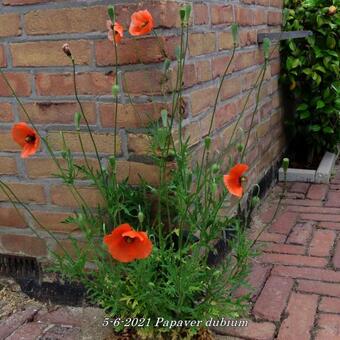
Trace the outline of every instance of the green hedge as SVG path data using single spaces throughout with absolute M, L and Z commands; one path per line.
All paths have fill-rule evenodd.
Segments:
M 285 0 L 284 19 L 284 31 L 307 30 L 313 31 L 313 35 L 307 38 L 291 39 L 283 42 L 281 47 L 282 69 L 282 75 L 281 79 L 285 89 L 285 98 L 294 104 L 290 108 L 293 114 L 288 116 L 287 121 L 288 130 L 293 137 L 294 145 L 299 145 L 300 149 L 303 149 L 310 160 L 319 156 L 326 150 L 334 151 L 340 140 L 340 99 L 339 95 L 340 87 L 339 73 L 340 27 L 339 0 Z

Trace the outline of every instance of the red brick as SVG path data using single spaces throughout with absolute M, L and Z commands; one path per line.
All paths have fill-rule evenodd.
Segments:
M 317 322 L 318 329 L 315 338 L 315 340 L 335 340 L 339 339 L 340 319 L 340 315 L 324 314 L 320 314 L 318 320 L 318 324 Z
M 157 121 L 160 117 L 160 113 L 162 109 L 167 109 L 167 104 L 152 102 L 154 103 L 136 104 L 118 104 L 117 125 L 119 127 L 131 128 L 146 127 L 152 122 Z M 115 124 L 114 117 L 114 104 L 110 103 L 111 104 L 99 104 L 99 110 L 100 118 L 102 126 L 106 128 L 112 127 L 113 128 Z
M 269 5 L 269 0 L 256 0 L 256 4 L 259 5 L 268 7 Z
M 191 56 L 195 56 L 208 54 L 214 52 L 216 49 L 216 36 L 215 32 L 211 32 L 207 33 L 194 33 L 190 35 L 189 36 L 189 51 Z
M 249 338 L 250 333 L 253 339 L 264 340 L 270 340 L 274 339 L 275 329 L 275 324 L 270 322 L 255 322 L 251 320 L 247 320 L 248 322 L 247 327 L 212 327 L 218 334 L 228 335 L 227 339 L 231 338 L 229 336 L 236 336 L 235 340 L 240 338 L 245 339 Z
M 152 185 L 157 185 L 159 182 L 159 169 L 157 166 L 153 165 L 136 162 L 129 162 L 121 161 L 118 167 L 118 173 L 121 172 L 124 177 L 129 176 L 129 182 L 132 186 L 140 183 L 140 176 L 145 180 Z
M 5 67 L 7 64 L 4 48 L 4 46 L 2 45 L 0 45 L 0 67 Z
M 194 24 L 197 25 L 201 25 L 208 24 L 209 22 L 208 6 L 206 4 L 202 3 L 197 3 L 193 5 L 194 19 Z
M 0 30 L 0 37 L 2 37 L 17 36 L 21 34 L 20 23 L 20 17 L 18 14 L 14 13 L 6 13 L 8 14 L 4 14 L 0 15 L 0 23 L 1 21 Z
M 29 202 L 41 204 L 46 202 L 45 196 L 44 189 L 43 185 L 38 184 L 18 183 L 7 182 L 8 187 L 12 190 L 17 197 L 24 203 L 28 203 Z M 0 193 L 0 201 L 9 201 L 9 200 L 6 194 L 1 190 Z
M 30 307 L 24 310 L 20 311 L 19 311 L 11 315 L 10 317 L 3 320 L 0 326 L 0 339 L 4 339 L 8 337 L 18 328 L 29 320 L 31 320 L 37 313 L 38 309 L 37 309 L 33 307 Z
M 230 61 L 231 57 L 229 56 L 221 56 L 223 57 L 219 57 L 213 58 L 212 65 L 212 72 L 213 78 L 217 78 L 215 77 L 220 76 L 225 72 L 225 70 Z M 231 74 L 234 69 L 234 63 L 232 62 L 230 66 L 227 74 Z
M 283 0 L 270 0 L 270 5 L 271 7 L 275 7 L 282 8 L 283 4 Z
M 295 205 L 307 207 L 321 207 L 323 203 L 321 201 L 317 200 L 304 200 L 306 199 L 298 200 L 288 198 L 283 201 L 288 205 Z
M 299 193 L 306 194 L 310 186 L 310 184 L 309 183 L 295 182 L 291 187 L 289 190 L 289 192 L 295 193 Z
M 0 168 L 0 175 L 13 175 L 17 174 L 17 170 L 16 161 L 14 158 L 10 157 L 1 157 Z
M 97 149 L 99 153 L 103 153 L 112 154 L 114 147 L 114 136 L 108 133 L 104 133 L 92 132 L 92 136 L 96 145 Z M 82 152 L 81 144 L 80 143 L 78 133 L 73 131 L 64 131 L 63 133 L 65 142 L 70 151 L 77 152 Z M 63 150 L 63 141 L 61 136 L 59 132 L 49 131 L 47 137 L 47 141 L 50 143 L 54 150 Z M 89 133 L 84 131 L 85 132 L 80 132 L 80 134 L 85 152 L 89 152 L 94 153 L 95 151 L 93 143 Z M 119 136 L 117 136 L 116 142 L 117 152 L 120 153 L 121 145 Z
M 59 96 L 74 95 L 73 77 L 71 73 L 60 73 L 56 74 L 52 73 L 38 73 L 35 77 L 37 94 L 43 96 Z M 78 94 L 85 95 L 100 95 L 111 94 L 112 85 L 114 84 L 114 75 L 110 73 L 106 74 L 98 72 L 91 72 L 89 73 L 78 73 L 76 78 Z
M 300 216 L 302 220 L 318 221 L 322 222 L 326 221 L 333 222 L 340 222 L 340 213 L 339 215 L 329 214 L 317 214 L 309 213 L 311 214 L 304 213 L 300 215 Z
M 302 255 L 305 253 L 305 247 L 297 245 L 281 244 L 273 244 L 263 249 L 264 252 L 273 253 L 293 254 Z
M 322 295 L 340 297 L 340 285 L 337 283 L 327 283 L 318 281 L 304 280 L 298 280 L 298 285 L 297 290 Z
M 78 226 L 74 224 L 67 223 L 63 223 L 64 220 L 69 217 L 72 216 L 72 213 L 55 212 L 49 211 L 33 211 L 34 216 L 35 216 L 43 227 L 49 230 L 54 232 L 69 233 L 78 230 Z M 37 228 L 41 228 L 41 226 L 37 225 Z
M 45 241 L 35 236 L 13 235 L 5 234 L 0 235 L 0 242 L 7 252 L 16 253 L 32 256 L 46 256 L 47 252 Z
M 228 24 L 233 23 L 234 19 L 233 18 L 233 10 L 232 5 L 225 5 L 213 4 L 210 6 L 211 16 L 211 22 L 213 25 L 222 24 Z
M 254 14 L 253 10 L 249 8 L 237 7 L 235 8 L 236 24 L 237 22 L 240 26 L 249 25 L 253 25 L 254 23 Z
M 214 85 L 213 87 L 206 87 L 195 91 L 191 93 L 190 97 L 191 99 L 191 109 L 192 113 L 194 116 L 198 114 L 204 110 L 206 110 L 214 105 L 215 100 L 217 93 L 217 89 Z
M 17 210 L 14 208 L 1 207 L 0 210 L 0 226 L 12 227 L 19 228 L 26 228 L 27 226 L 26 222 L 22 216 L 18 214 Z
M 129 39 L 124 39 L 118 46 L 117 52 L 118 56 L 118 64 L 121 65 L 143 63 L 143 64 L 160 62 L 160 61 L 164 60 L 163 48 L 166 55 L 169 59 L 175 59 L 175 55 L 174 53 L 176 46 L 180 44 L 180 38 L 175 36 L 158 37 L 158 38 L 148 36 L 144 37 Z M 100 66 L 116 65 L 115 52 L 113 44 L 106 39 L 101 41 L 96 41 L 95 46 L 96 52 L 96 63 Z
M 299 267 L 290 266 L 276 265 L 272 271 L 272 275 L 287 277 L 298 278 L 303 278 L 311 280 L 318 280 L 332 282 L 336 282 L 340 283 L 340 272 L 336 272 L 332 270 L 315 268 Z
M 236 71 L 244 69 L 254 65 L 256 65 L 255 51 L 245 51 L 237 54 L 235 58 L 235 61 L 233 70 Z
M 59 124 L 73 124 L 74 120 L 74 116 L 75 112 L 80 111 L 79 105 L 74 102 L 37 102 L 33 103 L 29 103 L 25 104 L 25 108 L 29 113 L 31 119 L 37 124 L 41 123 L 42 124 L 56 123 Z M 87 119 L 90 124 L 96 124 L 96 115 L 95 104 L 90 102 L 81 102 Z M 18 105 L 18 109 L 20 116 L 20 121 L 28 121 L 26 116 L 22 109 Z M 82 118 L 80 122 L 82 125 L 86 125 Z
M 244 30 L 240 32 L 239 33 L 239 40 L 241 47 L 251 45 L 253 45 L 257 43 L 257 32 L 253 30 L 250 31 Z
M 280 12 L 276 12 L 268 11 L 267 14 L 267 21 L 268 25 L 277 26 L 282 24 L 282 13 Z
M 336 269 L 340 269 L 340 240 L 338 240 L 337 243 L 333 257 L 332 262 L 333 260 L 333 264 Z
M 140 155 L 146 155 L 151 153 L 151 143 L 150 136 L 149 136 L 145 134 L 128 134 L 128 151 L 135 154 Z
M 262 262 L 267 263 L 271 263 L 289 265 L 294 265 L 312 267 L 324 267 L 327 265 L 327 261 L 325 258 L 311 257 L 300 255 L 279 254 L 275 254 L 265 253 L 260 257 Z
M 304 213 L 329 214 L 338 214 L 336 213 L 340 210 L 338 208 L 330 207 L 312 207 L 302 206 L 298 206 L 294 205 L 296 206 L 289 206 L 288 205 L 287 210 L 291 211 Z
M 10 103 L 0 103 L 0 122 L 9 122 L 13 121 L 14 116 L 13 115 L 12 107 Z
M 229 50 L 233 48 L 233 41 L 231 32 L 218 32 L 218 49 L 219 51 L 224 50 Z
M 319 305 L 319 311 L 324 312 L 331 313 L 335 313 L 340 314 L 340 299 L 338 298 L 322 297 L 321 301 Z
M 285 278 L 273 276 L 270 276 L 265 285 L 259 297 L 256 302 L 252 312 L 256 317 L 261 318 L 272 321 L 279 321 L 284 310 L 290 293 L 293 286 L 293 280 L 289 278 Z
M 48 325 L 40 323 L 34 322 L 28 322 L 20 327 L 6 339 L 10 340 L 21 339 L 21 340 L 26 339 L 27 339 L 28 334 L 32 339 L 38 339 L 42 334 L 44 329 L 48 327 Z
M 318 299 L 318 295 L 308 295 L 295 293 L 293 292 L 290 298 L 287 309 L 288 316 L 282 323 L 278 335 L 278 340 L 284 340 L 288 339 L 293 340 L 309 340 L 311 336 L 311 331 L 313 327 L 317 307 Z
M 283 243 L 284 243 L 286 239 L 286 235 L 279 234 L 275 233 L 269 233 L 265 231 L 264 231 L 259 238 L 258 241 L 270 242 Z M 255 235 L 256 238 L 257 234 L 257 232 Z
M 328 191 L 328 185 L 326 184 L 312 184 L 308 191 L 307 198 L 314 200 L 324 200 Z
M 241 81 L 240 77 L 235 77 L 233 78 L 227 79 L 223 82 L 220 95 L 221 100 L 225 100 L 232 97 L 236 96 L 241 93 Z
M 57 186 L 52 186 L 50 189 L 51 203 L 59 206 L 68 207 L 78 207 L 82 202 L 80 198 L 76 195 L 74 196 L 70 188 L 64 185 L 59 185 Z M 103 197 L 100 192 L 96 189 L 92 187 L 77 187 L 77 190 L 86 203 L 90 207 L 95 207 L 99 204 L 100 205 L 104 205 L 104 201 Z
M 31 4 L 44 3 L 50 1 L 48 0 L 3 0 L 3 4 L 5 5 L 9 5 L 13 6 L 18 5 L 27 5 Z
M 314 256 L 329 256 L 334 243 L 334 242 L 336 235 L 334 231 L 324 230 L 315 230 L 314 233 L 310 246 L 309 251 L 309 255 Z
M 337 230 L 340 230 L 340 223 L 332 222 L 321 222 L 320 224 L 319 222 L 319 227 L 322 228 Z
M 202 82 L 207 81 L 212 79 L 212 73 L 211 64 L 210 60 L 200 60 L 202 61 L 197 61 L 196 60 L 195 65 L 197 76 L 197 80 L 199 83 Z
M 219 107 L 216 111 L 215 118 L 215 124 L 217 128 L 223 127 L 225 124 L 229 122 L 235 117 L 236 113 L 237 107 L 235 102 L 230 102 L 232 103 L 229 103 Z
M 67 8 L 57 9 L 39 10 L 31 11 L 24 15 L 25 32 L 29 35 L 56 34 L 65 33 L 83 33 L 90 32 L 107 31 L 106 27 L 107 11 L 105 6 L 95 6 L 97 7 L 75 8 Z
M 14 90 L 18 96 L 30 96 L 31 92 L 31 75 L 30 75 L 26 73 L 11 73 L 5 72 L 5 74 Z M 6 97 L 8 96 L 12 96 L 12 94 L 10 90 L 1 77 L 0 80 L 0 96 Z
M 302 224 L 298 223 L 293 229 L 293 230 L 289 236 L 287 241 L 289 243 L 301 245 L 306 245 L 311 236 L 313 228 L 313 225 L 310 223 L 306 223 Z
M 247 278 L 247 282 L 251 287 L 251 289 L 243 287 L 240 288 L 236 290 L 234 294 L 237 297 L 243 296 L 250 293 L 251 295 L 252 301 L 255 301 L 263 286 L 270 273 L 271 267 L 270 265 L 264 265 L 254 261 L 252 265 L 251 271 Z
M 71 66 L 71 62 L 61 49 L 62 45 L 68 41 L 40 41 L 38 42 L 32 42 L 14 43 L 10 44 L 10 48 L 14 67 L 58 66 Z M 89 65 L 92 59 L 91 54 L 91 45 L 92 43 L 86 40 L 75 40 L 70 43 L 70 47 L 74 56 L 76 64 L 83 65 Z
M 289 212 L 285 212 L 279 216 L 269 229 L 270 232 L 275 232 L 288 235 L 289 233 L 296 223 L 297 219 L 297 214 L 295 213 Z
M 258 8 L 254 10 L 254 24 L 255 26 L 258 25 L 266 24 L 267 22 L 267 16 L 265 11 L 261 8 Z
M 329 191 L 328 193 L 327 200 L 325 204 L 325 206 L 334 207 L 340 207 L 340 191 Z
M 82 320 L 79 319 L 79 315 L 77 314 L 75 309 L 73 309 L 70 307 L 59 307 L 59 308 L 53 311 L 49 312 L 42 312 L 44 311 L 39 312 L 35 319 L 35 321 L 37 321 L 43 323 L 61 325 L 77 326 L 81 326 L 81 324 Z

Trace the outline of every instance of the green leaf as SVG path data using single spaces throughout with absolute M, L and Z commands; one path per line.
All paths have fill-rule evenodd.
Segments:
M 310 112 L 308 111 L 303 111 L 301 112 L 300 113 L 300 119 L 306 119 L 310 117 Z
M 317 65 L 313 67 L 315 71 L 316 70 L 319 71 L 323 73 L 326 73 L 326 71 L 324 67 L 320 65 Z
M 311 131 L 316 132 L 320 131 L 321 127 L 319 125 L 315 124 L 316 125 L 311 125 L 310 128 Z
M 296 110 L 299 111 L 305 111 L 308 107 L 309 106 L 305 103 L 303 103 L 299 105 Z
M 324 127 L 322 130 L 323 132 L 327 134 L 331 134 L 335 132 L 334 131 L 331 127 L 327 126 L 328 127 Z
M 321 109 L 321 108 L 325 107 L 325 103 L 321 100 L 318 100 L 316 106 L 317 109 Z

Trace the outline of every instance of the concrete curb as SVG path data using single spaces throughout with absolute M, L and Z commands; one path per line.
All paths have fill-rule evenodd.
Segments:
M 329 183 L 330 177 L 336 161 L 339 154 L 339 152 L 335 153 L 326 152 L 323 157 L 317 169 L 317 170 L 300 169 L 292 168 L 288 168 L 287 172 L 287 176 L 286 180 L 289 182 L 293 182 L 298 181 L 298 182 L 321 183 Z M 282 166 L 279 170 L 279 181 L 284 181 L 284 172 Z

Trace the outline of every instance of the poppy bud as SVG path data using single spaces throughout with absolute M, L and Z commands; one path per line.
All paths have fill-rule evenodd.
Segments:
M 333 5 L 329 7 L 328 14 L 330 15 L 334 15 L 336 13 L 337 9 L 334 5 Z
M 115 98 L 119 93 L 120 89 L 119 85 L 116 84 L 112 86 L 112 94 Z
M 214 163 L 212 166 L 212 171 L 215 175 L 219 170 L 220 168 L 218 164 Z
M 69 57 L 72 57 L 71 50 L 70 52 L 70 47 L 68 43 L 65 43 L 62 47 L 63 52 Z
M 206 137 L 204 141 L 206 149 L 209 149 L 211 145 L 211 138 L 210 137 Z
M 164 72 L 167 72 L 169 69 L 171 62 L 167 57 L 164 62 Z
M 138 216 L 139 223 L 142 224 L 144 220 L 144 216 L 143 212 L 139 211 Z
M 114 6 L 110 5 L 109 7 L 108 5 L 108 14 L 112 22 L 115 22 L 115 11 Z
M 268 38 L 264 38 L 263 42 L 263 46 L 264 56 L 267 61 L 269 57 L 269 52 L 271 43 L 269 39 Z
M 188 23 L 189 21 L 189 20 L 191 13 L 191 4 L 190 6 L 189 4 L 185 6 L 185 22 Z
M 181 22 L 184 22 L 186 13 L 185 12 L 185 8 L 181 8 L 180 11 L 180 16 Z
M 287 172 L 289 165 L 289 158 L 284 158 L 282 162 L 282 167 L 285 173 Z
M 80 112 L 76 112 L 74 116 L 74 120 L 75 126 L 77 130 L 80 130 L 80 126 L 81 114 Z
M 211 189 L 212 193 L 215 193 L 217 190 L 217 185 L 214 181 L 211 185 Z
M 234 23 L 233 23 L 231 27 L 233 42 L 235 46 L 237 44 L 238 36 L 238 25 Z
M 258 205 L 260 201 L 260 198 L 257 196 L 253 196 L 255 197 L 252 197 L 251 203 L 252 207 L 254 207 Z
M 242 152 L 244 148 L 244 145 L 242 143 L 238 143 L 237 146 L 237 150 L 238 152 Z

